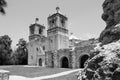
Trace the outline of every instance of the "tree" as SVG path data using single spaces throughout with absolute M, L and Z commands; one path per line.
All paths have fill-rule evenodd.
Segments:
M 10 64 L 13 65 L 19 65 L 18 56 L 18 55 L 16 50 L 12 52 L 10 59 Z
M 5 8 L 7 5 L 6 1 L 4 0 L 0 0 L 0 13 L 5 14 L 4 6 Z
M 12 40 L 11 39 L 8 35 L 3 35 L 5 36 L 1 36 L 0 39 L 0 65 L 4 65 L 9 64 L 9 61 L 12 50 L 11 48 L 11 44 Z
M 15 55 L 15 57 L 19 60 L 15 60 L 18 61 L 16 63 L 20 65 L 26 65 L 28 60 L 28 55 L 27 46 L 26 48 L 27 42 L 22 38 L 20 39 L 19 40 L 17 46 L 18 46 L 15 52 L 16 57 Z

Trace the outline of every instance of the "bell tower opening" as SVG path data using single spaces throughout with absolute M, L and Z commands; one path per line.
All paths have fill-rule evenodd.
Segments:
M 43 33 L 42 29 L 39 29 L 39 34 L 42 34 Z

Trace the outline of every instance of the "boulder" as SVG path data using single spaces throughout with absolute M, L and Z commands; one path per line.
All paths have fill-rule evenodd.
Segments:
M 88 60 L 86 65 L 84 69 L 78 74 L 81 76 L 77 77 L 80 79 L 78 80 L 120 80 L 120 40 L 103 46 L 98 46 L 95 48 L 93 53 L 91 54 L 95 54 L 95 56 L 91 55 L 93 56 L 90 55 L 90 59 Z
M 105 29 L 101 34 L 99 40 L 102 44 L 103 45 L 116 41 L 120 39 L 120 24 L 118 25 L 117 25 L 111 28 L 107 29 Z
M 105 22 L 106 23 L 106 27 L 101 33 L 99 39 L 99 45 L 98 43 L 94 49 L 94 51 L 90 52 L 90 56 L 89 60 L 87 60 L 85 67 L 85 68 L 78 73 L 78 79 L 81 80 L 120 80 L 120 0 L 105 0 L 102 6 L 103 6 L 103 11 L 102 18 Z
M 115 25 L 119 24 L 120 22 L 120 0 L 105 0 L 102 6 L 103 6 L 103 11 L 102 18 L 105 22 L 106 23 L 106 27 L 102 32 L 100 35 L 99 41 L 103 43 L 104 44 L 102 45 L 107 44 L 119 39 L 120 37 L 119 36 L 120 32 L 119 34 L 120 30 L 119 28 L 118 30 L 119 26 L 117 29 L 117 31 Z

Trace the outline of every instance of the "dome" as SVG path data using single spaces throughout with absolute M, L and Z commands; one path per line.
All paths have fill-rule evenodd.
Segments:
M 69 36 L 69 39 L 73 39 L 78 40 L 80 39 L 78 38 L 72 34 Z

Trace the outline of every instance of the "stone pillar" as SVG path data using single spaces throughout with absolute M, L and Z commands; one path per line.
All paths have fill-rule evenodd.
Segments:
M 46 57 L 45 55 L 46 59 L 46 67 L 52 67 L 53 66 L 52 63 L 53 59 L 52 61 L 52 55 L 53 57 L 52 52 L 46 52 Z
M 57 55 L 58 53 L 56 49 L 54 52 L 54 60 L 53 58 L 54 62 L 54 67 L 58 67 L 58 59 Z
M 75 51 L 71 51 L 72 57 L 72 68 L 75 69 L 76 67 L 76 60 Z
M 72 68 L 72 55 L 71 51 L 67 52 L 69 53 L 68 59 L 69 57 L 69 62 L 68 65 L 69 63 L 69 68 Z

